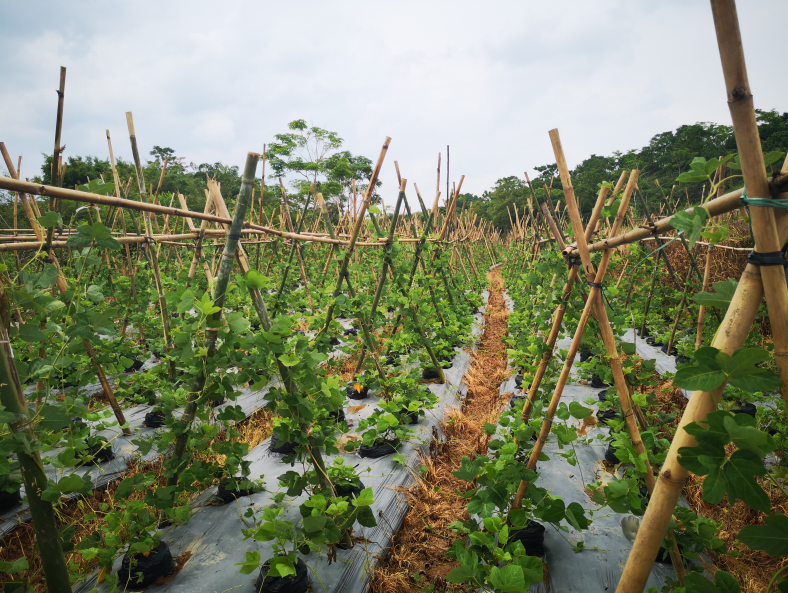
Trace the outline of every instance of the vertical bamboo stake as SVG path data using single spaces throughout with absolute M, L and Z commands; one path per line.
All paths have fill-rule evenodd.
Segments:
M 21 451 L 17 454 L 36 535 L 36 543 L 39 550 L 48 590 L 52 593 L 72 593 L 69 575 L 61 544 L 56 515 L 52 503 L 41 499 L 41 494 L 47 487 L 48 481 L 38 452 L 34 450 L 31 454 Z M 32 442 L 36 439 L 30 427 L 31 415 L 26 404 L 21 385 L 14 363 L 14 356 L 4 322 L 0 326 L 0 401 L 7 411 L 15 415 L 15 420 L 8 425 L 11 431 L 25 441 Z M 2 299 L 2 318 L 8 319 L 8 300 L 3 290 Z
M 701 347 L 703 336 L 703 331 L 706 309 L 705 305 L 701 305 L 699 311 L 696 334 L 696 341 L 695 346 L 696 350 Z M 704 269 L 703 281 L 701 290 L 705 293 L 708 289 L 710 272 L 710 267 L 712 256 L 713 245 L 707 245 L 706 258 Z
M 677 460 L 680 447 L 694 447 L 697 442 L 683 429 L 687 424 L 703 420 L 714 410 L 724 388 L 724 384 L 712 392 L 695 392 L 689 400 L 661 470 L 659 482 L 644 516 L 617 589 L 617 593 L 641 593 L 650 573 L 650 564 L 656 554 L 685 481 L 689 473 Z M 712 0 L 712 9 L 730 109 L 747 193 L 752 197 L 766 197 L 770 194 L 744 58 L 735 4 L 732 0 Z M 784 341 L 788 334 L 785 330 L 788 319 L 784 306 L 788 303 L 784 271 L 781 266 L 755 266 L 748 263 L 712 345 L 730 354 L 742 345 L 751 327 L 764 294 L 774 333 L 775 357 L 783 384 L 783 397 L 786 402 L 786 364 L 788 356 Z M 756 207 L 750 210 L 756 253 L 779 251 L 785 238 L 784 223 L 778 232 L 773 209 Z
M 170 329 L 170 320 L 158 262 L 158 250 L 148 245 L 145 250 L 149 258 L 158 294 L 159 305 L 162 322 L 162 327 L 165 349 L 168 353 L 173 347 Z M 141 202 L 146 202 L 146 193 L 144 175 L 139 156 L 133 120 L 131 112 L 127 112 L 126 116 L 139 188 Z M 146 233 L 150 237 L 154 234 L 150 221 L 150 212 L 145 211 L 143 217 Z M 168 361 L 170 379 L 175 380 L 175 364 L 173 360 Z

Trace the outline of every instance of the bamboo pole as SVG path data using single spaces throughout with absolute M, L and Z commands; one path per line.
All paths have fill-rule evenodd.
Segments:
M 158 250 L 149 247 L 144 250 L 148 256 L 158 295 L 159 306 L 162 323 L 162 328 L 165 350 L 169 353 L 174 346 L 171 338 L 170 319 L 158 261 Z M 134 161 L 140 195 L 140 202 L 147 202 L 144 175 L 139 157 L 132 113 L 127 111 L 126 115 L 127 123 Z M 146 235 L 152 236 L 153 232 L 150 219 L 150 211 L 144 211 L 143 218 Z M 175 360 L 168 360 L 169 374 L 171 380 L 175 381 Z
M 724 383 L 712 392 L 694 392 L 685 409 L 661 470 L 659 481 L 647 509 L 617 588 L 617 593 L 641 593 L 646 585 L 651 566 L 689 472 L 678 461 L 679 448 L 697 446 L 696 442 L 684 429 L 689 423 L 702 421 L 715 409 L 725 387 Z M 731 0 L 712 0 L 712 9 L 730 109 L 747 193 L 753 197 L 767 197 L 769 190 L 746 69 L 735 3 Z M 786 357 L 782 335 L 778 338 L 788 320 L 783 312 L 782 319 L 776 319 L 781 309 L 781 297 L 787 296 L 783 267 L 767 266 L 760 267 L 747 264 L 722 323 L 711 345 L 729 354 L 743 345 L 765 294 L 771 321 L 779 323 L 774 331 L 775 355 L 785 391 L 784 364 Z M 788 236 L 785 213 L 766 208 L 752 208 L 751 213 L 752 227 L 756 249 L 760 253 L 778 250 Z M 724 196 L 710 203 L 719 202 Z
M 701 305 L 699 311 L 697 324 L 695 349 L 697 350 L 701 347 L 703 336 L 703 329 L 706 309 L 705 305 Z M 706 292 L 708 289 L 713 246 L 709 245 L 706 251 L 706 256 L 702 286 L 702 291 Z
M 52 593 L 72 593 L 69 574 L 61 544 L 57 518 L 52 502 L 42 500 L 41 495 L 47 488 L 48 481 L 38 451 L 34 450 L 28 454 L 23 447 L 17 454 L 36 536 L 36 545 L 39 551 L 48 591 Z M 0 331 L 0 401 L 8 412 L 14 414 L 15 420 L 8 425 L 12 433 L 20 437 L 19 441 L 33 443 L 36 439 L 30 426 L 32 417 L 26 405 L 20 381 L 14 362 L 14 356 L 6 329 L 6 323 L 1 323 Z M 7 295 L 2 290 L 2 317 L 7 319 L 9 305 Z

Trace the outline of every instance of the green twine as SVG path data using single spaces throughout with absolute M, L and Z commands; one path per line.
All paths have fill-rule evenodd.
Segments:
M 754 245 L 755 245 L 755 241 L 752 228 L 749 206 L 759 207 L 767 207 L 788 210 L 788 199 L 768 198 L 751 198 L 747 197 L 746 188 L 743 188 L 741 197 L 740 198 L 740 203 L 744 205 L 747 210 L 748 216 L 749 232 Z

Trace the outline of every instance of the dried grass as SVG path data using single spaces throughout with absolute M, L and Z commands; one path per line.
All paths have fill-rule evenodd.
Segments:
M 115 497 L 115 492 L 120 483 L 119 479 L 104 489 L 95 491 L 89 495 L 70 500 L 61 500 L 55 507 L 58 529 L 72 524 L 76 530 L 72 543 L 77 544 L 97 530 L 104 526 L 106 515 L 117 510 L 121 505 Z M 24 556 L 27 557 L 30 567 L 26 572 L 26 576 L 36 593 L 46 593 L 47 589 L 42 568 L 40 555 L 36 545 L 36 538 L 32 521 L 21 525 L 15 530 L 3 538 L 0 548 L 0 561 L 12 562 Z M 135 461 L 130 462 L 128 470 L 122 475 L 121 479 L 140 473 L 152 471 L 157 475 L 156 485 L 164 487 L 165 481 L 162 459 L 160 458 L 150 463 L 140 464 Z M 78 552 L 65 554 L 67 563 L 76 567 L 80 574 L 88 574 L 98 566 L 98 558 L 86 562 Z M 136 491 L 129 496 L 128 501 L 142 500 L 147 493 Z M 14 580 L 18 575 L 11 576 L 0 572 L 0 583 Z
M 394 537 L 390 548 L 384 552 L 385 558 L 376 570 L 370 586 L 372 593 L 420 593 L 426 585 L 435 585 L 434 591 L 465 591 L 464 587 L 446 582 L 445 575 L 458 565 L 444 555 L 456 537 L 448 526 L 451 522 L 467 519 L 466 500 L 458 493 L 467 491 L 470 484 L 451 475 L 460 465 L 463 456 L 473 457 L 486 453 L 489 438 L 482 430 L 486 422 L 495 423 L 509 397 L 499 395 L 499 387 L 506 376 L 507 355 L 502 339 L 507 333 L 508 315 L 503 298 L 503 284 L 498 270 L 488 273 L 491 294 L 485 315 L 486 321 L 484 333 L 464 379 L 469 389 L 462 409 L 449 409 L 441 423 L 445 439 L 432 445 L 430 455 L 422 459 L 423 471 L 413 486 L 406 493 L 409 510 L 399 531 Z
M 712 505 L 702 500 L 702 478 L 690 474 L 683 492 L 690 505 L 698 514 L 723 524 L 717 536 L 725 541 L 727 551 L 738 553 L 736 557 L 723 554 L 715 554 L 713 558 L 716 567 L 708 567 L 712 572 L 718 569 L 726 571 L 736 577 L 740 584 L 743 593 L 765 593 L 769 582 L 773 574 L 788 563 L 788 557 L 780 557 L 774 558 L 761 551 L 752 550 L 735 539 L 741 529 L 747 525 L 763 525 L 763 520 L 766 514 L 751 508 L 739 500 L 734 506 L 729 505 L 727 495 L 720 504 Z M 760 484 L 768 494 L 771 501 L 771 514 L 777 513 L 788 514 L 788 501 L 782 491 L 775 488 L 765 480 L 756 478 Z

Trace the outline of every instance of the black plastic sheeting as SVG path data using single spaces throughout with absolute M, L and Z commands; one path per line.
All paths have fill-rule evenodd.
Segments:
M 620 524 L 625 515 L 606 510 L 595 519 L 586 531 L 578 531 L 564 521 L 567 532 L 560 532 L 551 525 L 545 525 L 543 560 L 548 568 L 549 582 L 533 584 L 530 588 L 531 593 L 544 593 L 551 591 L 565 593 L 602 593 L 615 591 L 632 545 L 624 536 Z M 559 448 L 556 439 L 551 435 L 543 450 L 550 458 L 547 462 L 540 462 L 537 469 L 540 473 L 538 485 L 561 497 L 567 505 L 575 501 L 586 509 L 596 508 L 584 490 L 585 486 L 600 479 L 608 481 L 613 478 L 602 465 L 608 445 L 607 441 L 596 437 L 608 437 L 609 429 L 601 423 L 573 443 L 578 463 L 574 466 L 558 454 L 569 450 Z M 565 387 L 561 401 L 569 405 L 573 400 L 597 411 L 597 388 L 578 384 L 576 370 L 572 369 L 570 381 Z M 646 586 L 661 589 L 668 576 L 676 578 L 672 566 L 655 563 Z M 524 395 L 516 388 L 513 376 L 500 386 L 500 394 L 510 392 L 517 396 Z M 555 353 L 568 348 L 572 339 L 564 338 L 557 343 Z M 578 543 L 584 547 L 583 551 L 577 552 Z M 579 428 L 582 421 L 573 420 Z

